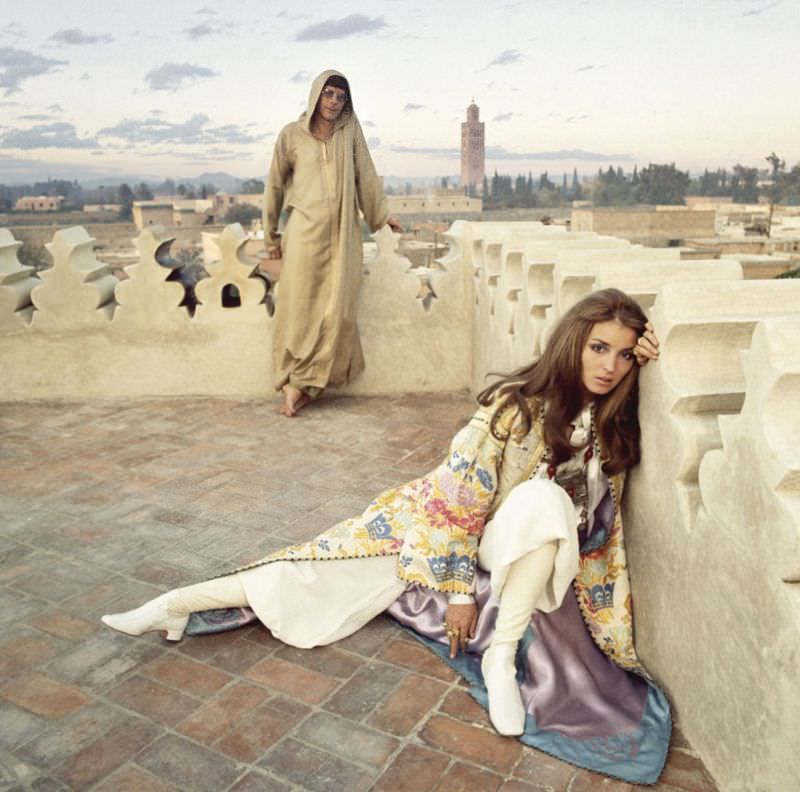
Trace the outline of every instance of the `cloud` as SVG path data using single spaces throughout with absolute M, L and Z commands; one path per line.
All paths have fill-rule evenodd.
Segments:
M 12 47 L 0 47 L 0 89 L 5 89 L 6 96 L 21 90 L 21 85 L 23 81 L 31 78 L 48 74 L 58 70 L 58 67 L 67 65 L 68 61 L 47 58 L 26 50 L 19 50 Z
M 378 30 L 388 26 L 383 17 L 370 18 L 360 13 L 356 13 L 340 19 L 331 19 L 315 24 L 310 25 L 300 30 L 296 35 L 295 40 L 300 41 L 327 40 L 344 38 L 354 35 Z
M 9 38 L 19 40 L 25 38 L 24 31 L 18 23 L 12 21 L 0 28 L 0 37 Z
M 487 68 L 494 65 L 508 65 L 520 61 L 523 57 L 521 52 L 516 49 L 507 49 L 502 52 L 493 60 L 488 64 Z
M 184 32 L 188 39 L 195 41 L 209 36 L 220 35 L 230 31 L 233 27 L 232 23 L 219 21 L 209 21 L 185 29 Z
M 570 116 L 566 118 L 567 123 L 573 123 L 587 119 L 590 117 L 588 113 L 575 116 Z
M 260 142 L 266 135 L 245 133 L 240 127 L 230 124 L 217 127 L 208 126 L 209 116 L 202 114 L 195 114 L 182 123 L 174 123 L 158 118 L 153 117 L 146 119 L 124 119 L 114 126 L 101 129 L 96 135 L 100 138 L 113 138 L 131 145 L 150 145 L 170 143 L 211 145 L 220 144 L 250 144 Z
M 311 76 L 308 72 L 304 71 L 297 71 L 289 80 L 294 83 L 306 83 L 311 81 Z
M 404 106 L 403 111 L 406 112 L 419 110 L 424 108 L 424 105 L 409 103 Z
M 743 16 L 757 16 L 767 12 L 780 4 L 779 2 L 773 2 L 760 7 L 750 9 L 742 13 Z
M 51 112 L 55 113 L 59 113 L 63 112 L 63 107 L 59 104 L 52 104 L 47 107 L 47 109 Z
M 502 147 L 486 147 L 486 159 L 496 161 L 543 161 L 576 160 L 594 162 L 623 162 L 632 161 L 633 157 L 629 154 L 607 154 L 584 151 L 580 149 L 538 152 L 515 152 L 509 151 Z M 459 159 L 461 154 L 459 148 L 409 147 L 392 145 L 390 150 L 397 153 L 405 153 L 443 159 Z
M 113 41 L 113 37 L 107 34 L 93 35 L 85 32 L 77 28 L 68 28 L 59 30 L 51 36 L 49 40 L 58 44 L 69 45 L 83 45 L 99 43 L 109 43 Z
M 492 118 L 492 122 L 503 122 L 511 120 L 514 113 L 508 112 L 506 113 L 499 114 Z
M 72 123 L 60 122 L 45 123 L 25 129 L 19 128 L 3 128 L 0 132 L 0 144 L 3 148 L 26 149 L 51 148 L 80 149 L 85 148 L 94 148 L 98 146 L 96 139 L 92 138 L 79 138 L 75 127 Z
M 204 6 L 196 11 L 195 14 L 198 15 L 216 16 L 218 13 L 216 10 L 207 6 Z
M 460 158 L 460 149 L 456 148 L 417 147 L 391 145 L 391 152 L 429 156 L 435 158 L 440 158 L 453 159 Z
M 361 121 L 362 128 L 363 127 L 375 127 L 376 125 L 375 123 L 369 120 L 365 120 L 367 121 Z
M 280 11 L 277 15 L 278 18 L 286 19 L 292 21 L 311 18 L 309 14 L 292 14 L 285 9 Z
M 222 161 L 239 161 L 252 159 L 252 155 L 237 150 L 214 147 L 206 150 L 200 153 L 174 150 L 142 152 L 142 156 L 155 159 L 178 160 L 198 164 Z
M 90 165 L 84 162 L 79 164 L 49 161 L 43 162 L 40 158 L 9 156 L 0 153 L 0 182 L 8 184 L 23 184 L 47 178 L 64 178 L 85 180 L 88 176 L 109 177 L 109 165 Z M 98 153 L 93 151 L 89 154 Z
M 582 66 L 577 68 L 576 71 L 581 72 L 589 71 L 595 69 L 594 65 L 590 64 L 588 65 Z
M 536 160 L 540 161 L 573 160 L 600 162 L 632 161 L 633 157 L 629 154 L 607 154 L 584 151 L 580 149 L 525 153 L 507 151 L 504 147 L 486 147 L 486 159 L 515 161 L 516 160 Z
M 381 143 L 381 139 L 377 137 L 370 137 L 366 141 L 369 149 L 376 149 L 380 147 Z
M 163 90 L 176 91 L 193 83 L 198 79 L 213 77 L 219 75 L 208 68 L 187 63 L 178 63 L 168 62 L 157 68 L 152 70 L 145 76 L 145 80 L 153 91 Z
M 43 114 L 27 114 L 18 116 L 18 120 L 44 121 L 49 121 L 53 118 L 51 115 Z

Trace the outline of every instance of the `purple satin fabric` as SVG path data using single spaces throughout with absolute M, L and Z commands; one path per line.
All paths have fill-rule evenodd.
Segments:
M 524 680 L 521 685 L 523 702 L 540 730 L 554 731 L 572 739 L 583 740 L 611 737 L 636 731 L 640 724 L 648 693 L 648 684 L 642 679 L 619 668 L 603 654 L 590 637 L 573 594 L 568 591 L 561 606 L 551 613 L 534 612 L 531 619 L 532 641 L 528 632 L 523 638 Z M 443 625 L 447 602 L 446 595 L 413 585 L 386 611 L 402 624 L 424 636 L 443 644 L 447 643 Z M 491 596 L 489 573 L 479 569 L 475 594 L 479 615 L 476 637 L 470 642 L 469 652 L 481 655 L 490 643 L 497 612 L 497 600 Z

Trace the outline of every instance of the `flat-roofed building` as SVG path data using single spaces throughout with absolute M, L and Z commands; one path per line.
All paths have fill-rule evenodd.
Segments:
M 119 212 L 123 208 L 121 204 L 102 203 L 104 204 L 84 204 L 83 211 L 87 213 L 102 213 L 106 212 L 110 213 Z
M 173 224 L 173 203 L 171 199 L 157 199 L 159 200 L 134 201 L 132 207 L 132 217 L 137 229 L 142 230 L 148 226 L 157 225 L 168 227 Z
M 454 191 L 437 191 L 432 193 L 397 196 L 387 196 L 388 210 L 393 214 L 441 214 L 472 212 L 478 213 L 482 211 L 482 199 L 468 196 Z
M 165 197 L 152 200 L 134 201 L 132 207 L 132 215 L 134 223 L 139 230 L 152 225 L 161 225 L 167 227 L 197 227 L 215 222 L 215 215 L 212 199 L 195 199 Z
M 41 212 L 60 211 L 64 199 L 63 196 L 42 196 L 23 196 L 18 199 L 15 204 L 15 211 L 26 211 Z
M 253 206 L 259 209 L 263 209 L 264 197 L 263 193 L 251 194 L 230 194 L 219 192 L 213 198 L 214 215 L 221 221 L 225 214 L 232 206 L 244 204 Z
M 587 207 L 573 208 L 571 215 L 571 230 L 576 231 L 587 231 L 606 236 L 616 236 L 635 242 L 655 246 L 680 245 L 688 238 L 714 237 L 716 212 L 712 210 L 689 209 L 684 206 L 666 206 L 609 207 Z

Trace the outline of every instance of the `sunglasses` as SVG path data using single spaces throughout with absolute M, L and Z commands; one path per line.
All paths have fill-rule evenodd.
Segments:
M 347 101 L 348 97 L 347 92 L 330 88 L 326 88 L 321 93 L 321 97 L 327 100 L 331 100 L 343 103 Z

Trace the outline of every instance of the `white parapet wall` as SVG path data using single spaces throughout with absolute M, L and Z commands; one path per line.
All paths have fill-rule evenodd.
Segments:
M 643 461 L 628 479 L 625 510 L 636 619 L 637 646 L 645 663 L 670 694 L 683 729 L 723 790 L 762 791 L 800 789 L 800 762 L 794 744 L 800 716 L 800 393 L 800 280 L 745 281 L 736 257 L 719 260 L 681 260 L 676 249 L 651 249 L 595 235 L 558 234 L 550 228 L 466 224 L 452 230 L 473 277 L 473 391 L 484 387 L 488 371 L 506 371 L 525 364 L 540 351 L 554 323 L 575 302 L 593 290 L 615 285 L 638 297 L 661 337 L 662 360 L 643 371 L 640 415 L 643 431 Z
M 218 234 L 204 234 L 204 266 L 210 276 L 196 283 L 197 306 L 193 317 L 184 304 L 185 287 L 171 279 L 170 238 L 160 227 L 147 228 L 135 239 L 139 261 L 126 268 L 128 279 L 117 280 L 108 265 L 94 257 L 93 240 L 80 226 L 58 231 L 48 247 L 54 266 L 36 275 L 17 261 L 19 244 L 7 230 L 0 230 L 0 399 L 72 399 L 90 397 L 181 395 L 269 396 L 273 393 L 271 359 L 273 319 L 269 307 L 281 294 L 267 294 L 265 280 L 253 276 L 258 263 L 243 254 L 246 236 L 238 224 Z M 368 394 L 466 389 L 469 368 L 468 301 L 464 295 L 470 284 L 463 267 L 438 262 L 434 269 L 418 270 L 396 252 L 396 241 L 386 228 L 376 236 L 377 253 L 364 264 L 359 321 L 367 367 L 365 374 L 347 389 L 350 393 Z M 240 303 L 234 307 L 224 306 L 223 293 L 233 288 Z
M 630 528 L 628 545 L 637 617 L 637 646 L 650 670 L 667 685 L 686 734 L 724 790 L 800 790 L 800 762 L 796 749 L 796 732 L 800 717 L 800 350 L 800 280 L 665 284 L 653 305 L 652 318 L 662 337 L 661 361 L 643 372 L 640 415 L 643 428 L 643 460 L 630 477 L 626 511 Z
M 506 372 L 532 361 L 565 310 L 593 290 L 615 285 L 638 297 L 661 337 L 661 360 L 642 371 L 640 416 L 643 432 L 643 460 L 628 478 L 624 508 L 635 605 L 637 645 L 644 662 L 669 693 L 683 729 L 723 790 L 800 790 L 800 760 L 794 748 L 800 712 L 800 280 L 744 281 L 739 260 L 681 260 L 677 250 L 647 248 L 619 239 L 534 223 L 478 223 L 457 221 L 448 232 L 449 252 L 429 268 L 415 268 L 396 253 L 396 238 L 386 229 L 376 235 L 376 252 L 364 262 L 359 322 L 368 367 L 347 392 L 363 394 L 482 389 L 490 371 Z M 0 229 L 0 400 L 162 395 L 270 395 L 271 306 L 281 297 L 253 274 L 257 265 L 242 254 L 245 236 L 238 225 L 204 238 L 206 277 L 195 286 L 199 303 L 193 317 L 183 304 L 184 288 L 170 278 L 169 236 L 151 228 L 136 238 L 139 258 L 121 282 L 94 256 L 92 239 L 80 227 L 58 232 L 49 246 L 54 266 L 38 275 L 17 262 L 18 241 Z M 235 285 L 240 305 L 226 308 L 222 296 Z

